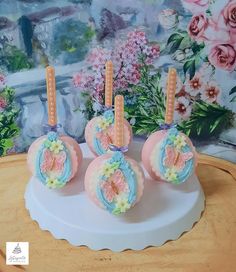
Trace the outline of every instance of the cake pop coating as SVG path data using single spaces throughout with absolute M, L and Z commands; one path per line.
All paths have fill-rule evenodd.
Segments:
M 94 155 L 97 156 L 108 153 L 109 151 L 109 145 L 114 143 L 114 114 L 112 108 L 113 79 L 113 64 L 110 60 L 106 62 L 105 68 L 106 66 L 105 73 L 105 98 L 104 113 L 100 116 L 96 117 L 89 121 L 85 129 L 85 139 L 88 146 Z M 124 137 L 123 141 L 125 146 L 128 146 L 132 139 L 132 129 L 129 123 L 123 118 L 122 120 L 122 124 L 125 123 L 123 130 Z
M 150 176 L 156 179 L 162 179 L 174 184 L 178 184 L 184 182 L 191 176 L 194 171 L 196 163 L 196 159 L 195 150 L 190 140 L 187 136 L 180 132 L 175 128 L 171 128 L 171 129 L 159 131 L 151 135 L 150 137 L 144 145 L 142 152 L 142 157 L 143 163 Z
M 36 166 L 36 175 L 42 182 L 50 188 L 59 188 L 64 186 L 66 182 L 68 182 L 72 174 L 72 164 L 68 149 L 62 141 L 58 137 L 57 133 L 53 132 L 49 132 L 47 136 L 37 153 L 35 162 Z
M 118 94 L 115 98 L 114 136 L 114 141 L 111 147 L 113 153 L 102 155 L 95 159 L 89 166 L 85 175 L 85 188 L 88 194 L 95 204 L 96 204 L 102 208 L 106 209 L 111 213 L 116 215 L 127 211 L 139 200 L 143 192 L 143 187 L 144 175 L 142 170 L 138 163 L 127 157 L 125 157 L 122 151 L 126 150 L 127 148 L 124 144 L 124 97 Z
M 96 156 L 100 155 L 105 154 L 110 151 L 109 150 L 109 145 L 113 143 L 114 141 L 114 114 L 112 109 L 109 109 L 104 112 L 101 116 L 96 117 L 91 120 L 90 120 L 85 129 L 85 136 L 86 142 L 88 145 L 90 149 Z M 132 130 L 130 125 L 125 119 L 124 126 L 124 143 L 127 147 L 128 146 L 132 139 Z
M 98 118 L 98 123 L 97 123 L 95 128 L 97 137 L 94 137 L 93 139 L 93 143 L 95 151 L 98 155 L 104 154 L 108 148 L 111 141 L 111 125 L 114 124 L 114 114 L 112 110 L 108 110 L 104 112 L 104 114 L 100 117 L 102 118 Z M 107 135 L 104 135 L 104 132 L 107 133 Z
M 102 169 L 100 178 L 100 186 L 97 187 L 97 195 L 99 199 L 107 209 L 111 212 L 116 214 L 129 209 L 136 199 L 137 184 L 136 178 L 133 171 L 130 166 L 130 165 L 124 158 L 123 154 L 120 152 L 115 152 L 110 160 L 108 160 Z M 117 193 L 122 192 L 122 194 L 114 201 L 115 194 L 119 194 Z M 126 179 L 127 183 L 124 183 Z
M 30 147 L 28 152 L 27 161 L 30 171 L 45 185 L 49 188 L 59 188 L 63 187 L 66 183 L 74 177 L 77 172 L 82 160 L 82 153 L 76 141 L 70 137 L 66 136 L 62 136 L 58 137 L 57 133 L 53 132 L 49 132 L 48 134 L 41 137 L 34 141 Z
M 119 214 L 125 212 L 138 202 L 143 192 L 143 184 L 144 178 L 142 170 L 138 164 L 133 160 L 124 156 L 122 152 L 117 151 L 111 154 L 105 154 L 95 159 L 89 166 L 86 172 L 85 179 L 85 189 L 91 199 L 94 203 L 102 208 L 106 209 L 113 214 Z
M 161 179 L 174 184 L 178 184 L 186 181 L 192 174 L 196 165 L 196 161 L 195 150 L 189 138 L 185 135 L 177 130 L 173 124 L 174 106 L 176 86 L 176 78 L 177 76 L 175 68 L 170 68 L 168 73 L 167 86 L 166 111 L 165 114 L 165 124 L 161 125 L 162 130 L 154 133 L 148 138 L 143 147 L 142 152 L 142 159 L 144 167 L 152 178 L 159 180 Z
M 55 71 L 53 67 L 49 66 L 46 69 L 47 96 L 48 102 L 48 122 L 47 126 L 48 134 L 41 137 L 32 143 L 28 151 L 27 162 L 32 173 L 34 175 L 45 185 L 50 188 L 61 188 L 74 177 L 78 170 L 82 159 L 82 153 L 78 144 L 71 137 L 65 136 L 58 136 L 57 129 L 60 127 L 57 123 L 56 100 L 56 90 Z

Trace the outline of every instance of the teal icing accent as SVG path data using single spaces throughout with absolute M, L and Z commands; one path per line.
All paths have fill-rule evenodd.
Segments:
M 114 114 L 112 109 L 108 109 L 110 110 L 106 110 L 103 114 L 104 118 L 110 123 L 113 123 L 114 121 Z
M 137 178 L 129 163 L 125 158 L 122 152 L 118 151 L 114 153 L 112 157 L 108 162 L 108 163 L 119 162 L 120 164 L 118 168 L 123 174 L 125 179 L 128 184 L 129 190 L 128 198 L 128 202 L 131 206 L 134 203 L 137 197 Z M 104 182 L 106 178 L 104 176 L 100 176 L 100 181 L 96 189 L 97 197 L 110 213 L 114 212 L 115 206 L 115 205 L 114 201 L 110 203 L 107 201 L 105 197 L 101 188 L 101 182 Z
M 50 141 L 54 141 L 58 139 L 58 134 L 56 132 L 50 131 L 47 135 L 48 140 Z
M 58 136 L 56 132 L 50 132 L 47 134 L 47 138 L 41 146 L 39 150 L 36 155 L 35 166 L 36 173 L 36 177 L 45 185 L 46 185 L 46 181 L 49 176 L 41 171 L 41 167 L 43 160 L 44 151 L 48 148 L 44 143 L 48 141 L 54 141 L 58 139 Z M 63 150 L 66 154 L 66 159 L 64 163 L 64 166 L 62 174 L 58 177 L 56 177 L 60 183 L 65 185 L 69 180 L 70 176 L 71 178 L 72 170 L 72 164 L 70 155 L 69 151 L 65 145 L 66 144 L 62 143 L 63 147 Z
M 94 149 L 97 155 L 102 155 L 107 153 L 107 149 L 106 151 L 102 146 L 101 141 L 95 136 L 94 135 L 93 143 Z M 102 119 L 103 117 L 107 122 L 110 125 L 114 124 L 114 114 L 112 109 L 108 109 L 110 110 L 106 110 L 102 115 Z M 102 130 L 97 124 L 96 129 L 96 131 L 99 132 L 103 131 Z
M 95 137 L 94 137 L 93 141 L 94 149 L 97 155 L 102 155 L 107 153 L 107 151 L 103 148 L 99 139 Z
M 166 170 L 169 168 L 164 165 L 164 161 L 166 157 L 165 151 L 166 147 L 166 146 L 171 145 L 169 146 L 174 146 L 174 144 L 171 138 L 171 136 L 176 136 L 180 134 L 176 128 L 172 128 L 168 130 L 168 137 L 166 137 L 163 141 L 160 148 L 160 153 L 159 160 L 155 162 L 158 165 L 160 174 L 164 178 Z M 185 182 L 191 175 L 193 173 L 194 167 L 194 157 L 185 162 L 185 165 L 182 171 L 181 172 L 177 172 L 177 180 L 174 182 L 169 181 L 169 182 L 177 184 Z M 184 153 L 189 152 L 193 152 L 192 148 L 186 143 L 186 145 L 180 150 Z

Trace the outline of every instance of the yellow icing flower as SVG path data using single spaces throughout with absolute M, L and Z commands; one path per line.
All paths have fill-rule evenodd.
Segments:
M 52 141 L 50 147 L 50 151 L 55 152 L 53 153 L 57 154 L 61 151 L 64 149 L 62 148 L 64 148 L 61 140 L 55 140 L 57 141 Z
M 114 162 L 111 164 L 111 168 L 115 170 L 114 171 L 118 169 L 120 165 L 120 163 L 118 162 Z
M 130 209 L 131 206 L 129 202 L 128 203 L 128 199 L 123 197 L 117 197 L 115 210 L 118 211 L 115 213 L 121 213 L 125 212 Z
M 114 173 L 116 169 L 110 166 L 112 165 L 109 164 L 105 164 L 103 168 L 102 169 L 102 175 L 103 175 L 108 178 Z
M 176 181 L 177 179 L 177 175 L 176 171 L 172 168 L 173 169 L 167 169 L 165 173 L 165 178 L 169 181 Z
M 105 130 L 109 125 L 109 124 L 105 118 L 101 118 L 98 120 L 98 124 L 99 128 L 102 128 L 100 129 Z
M 178 135 L 177 135 L 174 141 L 174 146 L 175 144 L 176 148 L 180 150 L 180 149 L 186 145 L 185 139 L 184 136 Z
M 47 178 L 46 181 L 46 186 L 51 189 L 60 188 L 65 184 L 59 182 L 57 178 L 54 178 L 50 177 L 52 178 Z

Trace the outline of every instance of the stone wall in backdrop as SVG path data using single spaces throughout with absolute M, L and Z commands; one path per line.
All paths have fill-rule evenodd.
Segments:
M 14 1 L 2 0 L 0 4 L 0 155 L 26 151 L 33 140 L 45 133 L 45 125 L 47 121 L 47 103 L 45 83 L 45 66 L 55 65 L 58 97 L 58 114 L 62 132 L 76 138 L 79 142 L 83 141 L 84 128 L 88 120 L 101 112 L 104 99 L 104 63 L 110 58 L 114 64 L 114 92 L 124 94 L 126 116 L 131 124 L 136 135 L 145 136 L 158 129 L 163 120 L 165 107 L 165 84 L 168 67 L 175 66 L 179 75 L 177 89 L 175 111 L 175 121 L 180 129 L 189 135 L 201 150 L 211 147 L 219 153 L 231 151 L 236 147 L 236 19 L 236 0 L 122 0 L 118 1 L 110 0 L 18 0 Z M 236 161 L 236 154 L 231 160 Z

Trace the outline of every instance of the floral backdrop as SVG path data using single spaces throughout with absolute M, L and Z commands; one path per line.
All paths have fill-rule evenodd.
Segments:
M 88 120 L 101 112 L 104 99 L 104 85 L 105 61 L 112 59 L 114 66 L 114 93 L 124 94 L 126 116 L 133 128 L 135 134 L 145 136 L 159 129 L 159 124 L 163 122 L 165 107 L 165 87 L 168 68 L 174 65 L 178 72 L 178 77 L 174 118 L 179 128 L 191 137 L 201 151 L 201 146 L 221 146 L 232 151 L 236 145 L 236 123 L 235 119 L 236 107 L 236 0 L 123 0 L 119 1 L 109 0 L 63 0 L 59 1 L 27 0 L 8 1 L 2 0 L 0 4 L 0 155 L 26 151 L 30 143 L 36 138 L 44 134 L 44 126 L 47 121 L 44 69 L 48 64 L 56 66 L 57 75 L 58 109 L 59 121 L 62 125 L 62 132 L 74 137 L 79 141 L 83 141 L 84 128 Z

